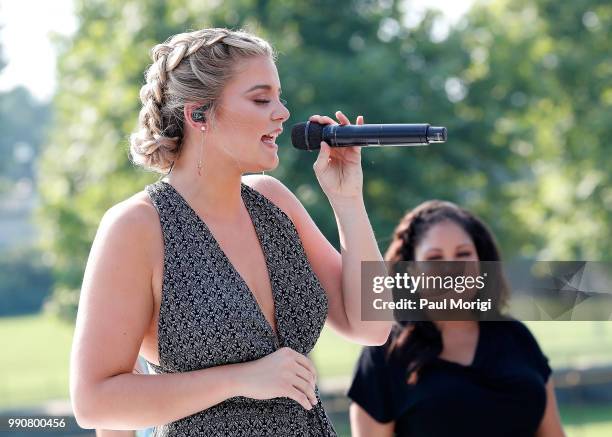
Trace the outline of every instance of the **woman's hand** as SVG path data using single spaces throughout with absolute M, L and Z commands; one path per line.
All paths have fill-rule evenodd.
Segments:
M 332 204 L 338 200 L 357 198 L 362 197 L 363 175 L 361 165 L 361 147 L 357 146 L 341 147 L 336 147 L 332 148 L 324 141 L 322 141 L 320 151 L 317 159 L 313 167 L 317 178 L 323 190 Z M 327 124 L 339 124 L 331 118 L 326 116 L 313 115 L 308 120 L 326 125 Z M 340 110 L 335 113 L 341 125 L 351 125 L 350 121 Z M 360 125 L 364 124 L 363 116 L 357 116 L 356 124 Z
M 267 356 L 257 360 L 240 364 L 242 368 L 238 391 L 241 396 L 262 400 L 280 397 L 287 397 L 296 401 L 309 411 L 318 402 L 315 392 L 316 373 L 313 363 L 306 357 L 288 347 L 284 347 Z

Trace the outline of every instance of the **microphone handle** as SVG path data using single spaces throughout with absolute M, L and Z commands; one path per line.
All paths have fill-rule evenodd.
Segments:
M 440 137 L 441 132 L 430 132 L 430 124 L 368 124 L 366 125 L 326 125 L 323 129 L 322 133 L 323 139 L 332 147 L 359 146 L 378 146 L 427 145 L 433 142 L 442 142 L 445 140 Z

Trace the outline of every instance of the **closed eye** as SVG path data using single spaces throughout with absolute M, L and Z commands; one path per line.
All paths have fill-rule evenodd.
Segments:
M 261 105 L 265 105 L 271 102 L 270 100 L 254 100 L 256 104 Z M 282 99 L 279 99 L 282 104 L 285 105 L 288 103 L 286 100 L 281 98 Z

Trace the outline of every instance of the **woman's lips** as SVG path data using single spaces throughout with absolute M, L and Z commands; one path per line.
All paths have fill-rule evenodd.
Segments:
M 277 146 L 275 142 L 275 138 L 265 135 L 261 137 L 261 142 L 266 145 L 270 147 L 276 148 Z

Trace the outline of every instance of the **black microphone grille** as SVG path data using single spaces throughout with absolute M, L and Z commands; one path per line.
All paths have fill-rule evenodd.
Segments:
M 293 126 L 291 132 L 291 139 L 293 146 L 299 149 L 307 150 L 306 138 L 305 133 L 305 129 L 306 123 L 302 122 L 303 123 L 298 123 Z
M 323 129 L 325 125 L 310 121 L 305 123 L 304 122 L 296 124 L 292 127 L 291 137 L 293 146 L 299 149 L 312 151 L 320 149 L 320 144 L 323 139 Z

